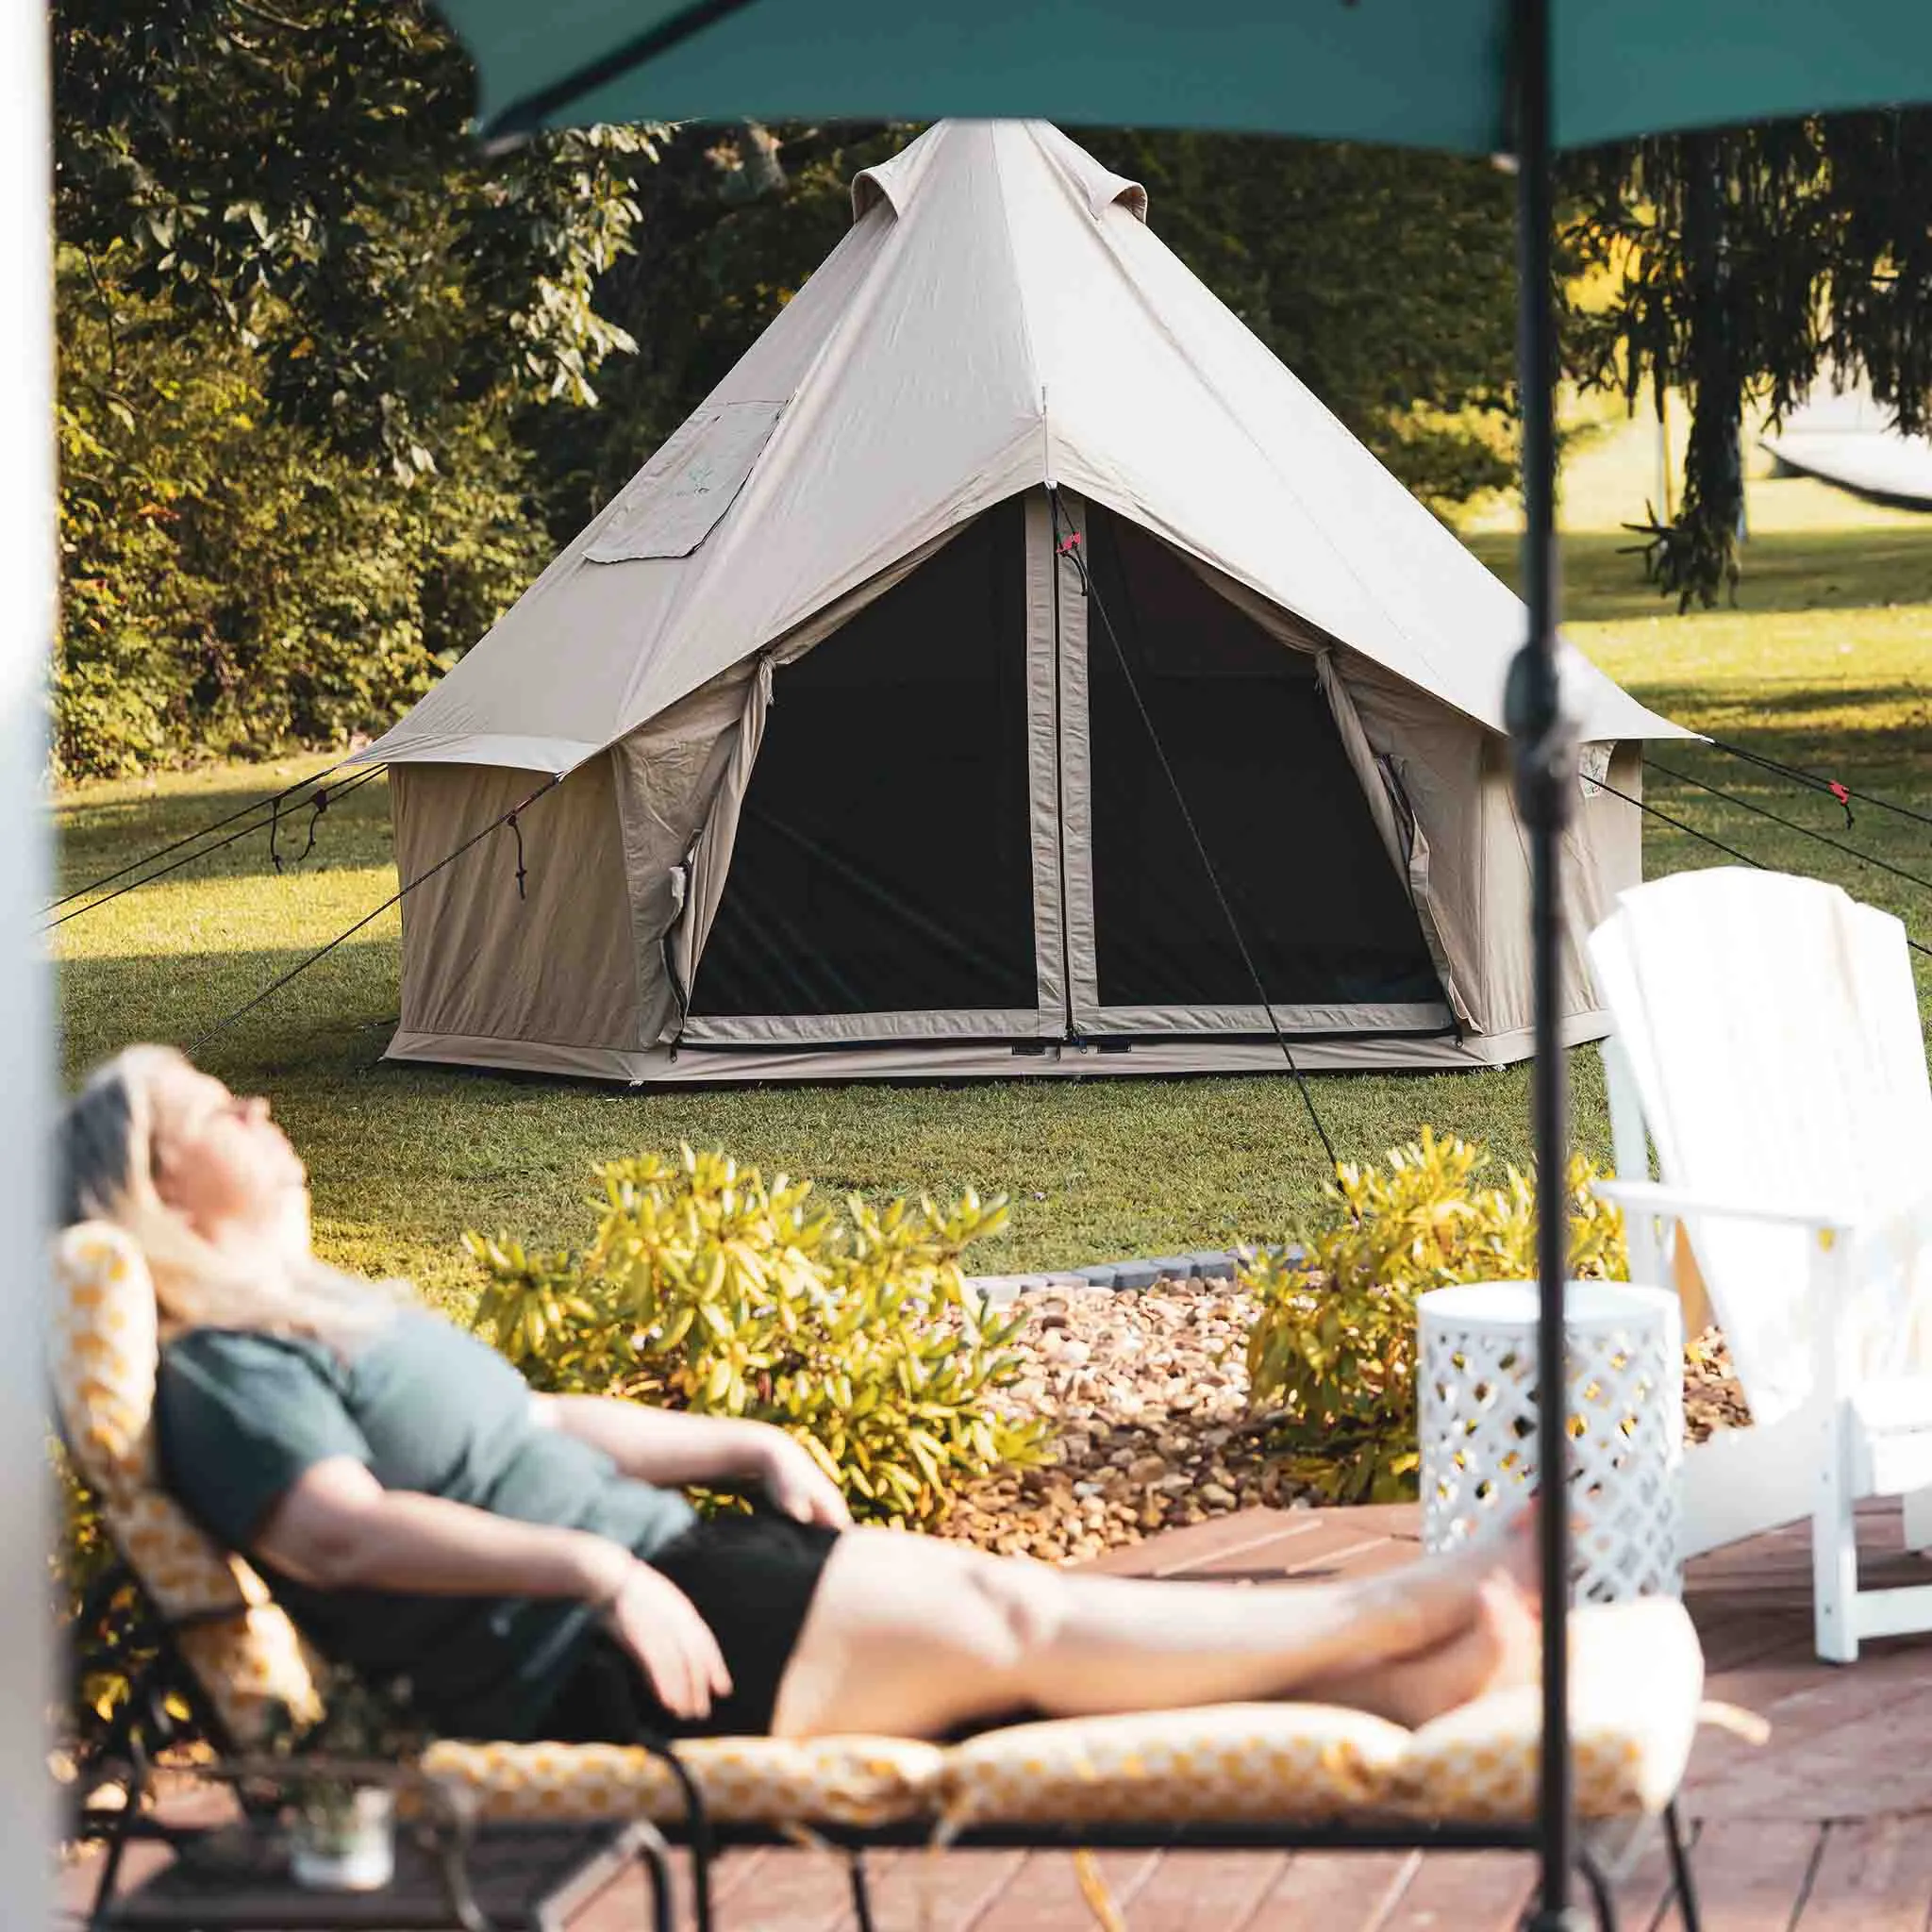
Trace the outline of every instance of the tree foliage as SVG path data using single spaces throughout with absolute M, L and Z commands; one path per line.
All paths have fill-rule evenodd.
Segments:
M 477 637 L 544 561 L 548 542 L 525 498 L 523 458 L 480 405 L 445 424 L 441 464 L 408 486 L 272 408 L 262 358 L 239 346 L 223 353 L 151 323 L 152 307 L 124 296 L 97 302 L 91 284 L 71 270 L 61 277 L 59 534 L 65 581 L 53 697 L 56 764 L 67 775 L 114 774 L 191 755 L 334 742 L 387 723 Z
M 653 130 L 591 130 L 550 138 L 501 161 L 483 157 L 468 130 L 471 71 L 448 32 L 415 0 L 162 0 L 135 10 L 115 0 L 60 0 L 54 16 L 64 608 L 54 697 L 57 761 L 69 774 L 108 773 L 201 751 L 325 741 L 384 725 L 483 631 L 543 560 L 539 476 L 515 431 L 520 413 L 543 403 L 594 404 L 597 366 L 633 343 L 595 302 L 598 279 L 629 243 L 637 217 L 632 171 L 650 164 Z
M 1570 163 L 1571 241 L 1583 266 L 1608 272 L 1615 291 L 1607 307 L 1570 318 L 1572 364 L 1585 382 L 1622 391 L 1634 406 L 1645 388 L 1685 391 L 1693 414 L 1681 509 L 1675 521 L 1644 526 L 1651 575 L 1680 605 L 1711 604 L 1739 577 L 1737 535 L 1742 498 L 1737 438 L 1747 403 L 1765 402 L 1775 421 L 1824 375 L 1866 379 L 1906 434 L 1924 429 L 1932 407 L 1932 108 L 1851 114 L 1655 139 L 1589 153 Z
M 433 467 L 448 415 L 516 383 L 526 393 L 592 402 L 591 373 L 608 353 L 633 344 L 592 303 L 595 280 L 628 245 L 638 211 L 630 192 L 634 162 L 651 155 L 655 130 L 598 128 L 549 136 L 506 158 L 486 158 L 468 131 L 474 84 L 466 56 L 420 0 L 158 0 L 133 11 L 121 0 L 60 0 L 55 28 L 57 229 L 114 287 L 161 305 L 181 326 L 216 325 L 262 356 L 268 392 L 278 412 L 358 453 L 381 452 L 405 475 Z

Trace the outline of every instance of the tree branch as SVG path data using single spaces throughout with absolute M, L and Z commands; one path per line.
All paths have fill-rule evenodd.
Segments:
M 117 319 L 112 299 L 100 275 L 92 252 L 84 247 L 80 251 L 91 281 L 102 309 L 108 351 L 110 383 L 118 390 L 120 378 L 118 356 L 118 333 Z
M 309 35 L 315 31 L 313 25 L 289 19 L 254 0 L 228 0 L 228 4 L 237 10 L 282 30 L 302 35 Z

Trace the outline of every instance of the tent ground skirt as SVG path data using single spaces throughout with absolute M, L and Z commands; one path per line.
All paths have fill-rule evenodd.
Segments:
M 1235 1038 L 1061 1043 L 985 1041 L 861 1044 L 604 1049 L 555 1046 L 525 1041 L 398 1031 L 386 1053 L 390 1059 L 613 1081 L 632 1086 L 840 1082 L 855 1080 L 928 1081 L 1286 1074 L 1281 1048 L 1270 1038 Z M 1524 1059 L 1532 1045 L 1527 1030 L 1462 1041 L 1454 1035 L 1313 1038 L 1291 1042 L 1296 1064 L 1305 1072 L 1477 1071 Z M 1603 1038 L 1610 1031 L 1607 1013 L 1594 1009 L 1568 1017 L 1564 1043 L 1574 1046 Z

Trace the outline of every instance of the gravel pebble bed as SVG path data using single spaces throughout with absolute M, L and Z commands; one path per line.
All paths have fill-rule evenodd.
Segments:
M 1024 1376 L 1005 1397 L 1012 1413 L 1045 1417 L 1055 1429 L 1052 1463 L 994 1477 L 961 1498 L 943 1531 L 992 1550 L 1061 1561 L 1083 1561 L 1161 1530 L 1261 1503 L 1286 1507 L 1298 1499 L 1265 1456 L 1265 1424 L 1248 1414 L 1244 1339 L 1257 1308 L 1255 1299 L 1227 1281 L 1161 1282 L 1145 1290 L 1076 1289 L 1068 1284 L 1022 1293 L 1014 1306 L 1029 1319 L 1013 1345 L 1025 1363 Z
M 941 1532 L 988 1549 L 1062 1562 L 1088 1560 L 1163 1530 L 1258 1505 L 1305 1507 L 1308 1500 L 1267 1455 L 1268 1418 L 1249 1414 L 1244 1339 L 1257 1310 L 1256 1299 L 1228 1280 L 1163 1281 L 1142 1291 L 1080 1287 L 1062 1281 L 1019 1293 L 1014 1308 L 1029 1318 L 1012 1345 L 1024 1363 L 1023 1378 L 1004 1398 L 1011 1413 L 1044 1417 L 1056 1432 L 1046 1465 L 992 1477 L 961 1496 Z M 1720 1336 L 1712 1329 L 1686 1348 L 1686 1436 L 1691 1441 L 1749 1418 Z
M 1750 1420 L 1748 1406 L 1733 1373 L 1727 1350 L 1721 1332 L 1713 1327 L 1691 1341 L 1686 1350 L 1684 1395 L 1686 1441 L 1704 1441 L 1717 1427 L 1747 1425 Z

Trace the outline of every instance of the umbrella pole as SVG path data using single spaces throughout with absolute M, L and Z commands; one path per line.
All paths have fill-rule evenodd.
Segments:
M 1581 1923 L 1570 1902 L 1575 1847 L 1567 1690 L 1569 1574 L 1567 1378 L 1563 1305 L 1567 1262 L 1565 1191 L 1568 1137 L 1566 1070 L 1560 1035 L 1560 834 L 1574 799 L 1574 748 L 1561 716 L 1555 653 L 1557 599 L 1554 402 L 1557 357 L 1552 305 L 1553 192 L 1550 110 L 1549 0 L 1512 0 L 1520 266 L 1519 361 L 1525 528 L 1523 576 L 1530 636 L 1511 666 L 1507 709 L 1515 758 L 1517 799 L 1529 837 L 1534 1016 L 1533 1126 L 1539 1208 L 1537 1250 L 1541 1305 L 1537 1364 L 1543 1706 L 1540 1808 L 1541 1863 L 1538 1901 L 1526 1923 L 1533 1932 L 1567 1932 Z

